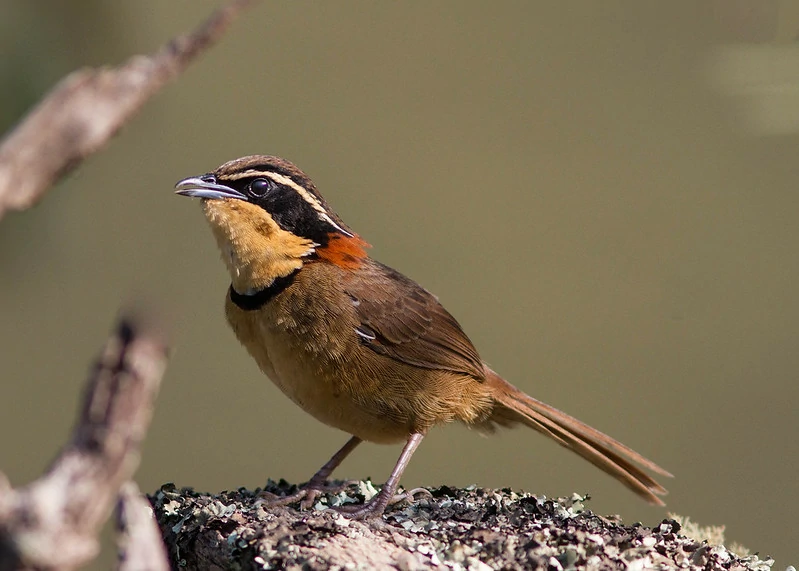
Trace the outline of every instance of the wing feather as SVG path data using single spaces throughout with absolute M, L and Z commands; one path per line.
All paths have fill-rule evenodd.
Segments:
M 453 316 L 440 304 L 435 296 L 404 275 L 374 260 L 370 260 L 359 270 L 370 274 L 344 283 L 345 291 L 353 301 L 360 324 L 355 332 L 364 346 L 379 354 L 417 367 L 465 373 L 479 379 L 484 379 L 484 367 L 475 348 Z

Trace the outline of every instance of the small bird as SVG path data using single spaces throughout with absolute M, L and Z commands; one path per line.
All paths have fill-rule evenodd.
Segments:
M 670 473 L 614 439 L 515 388 L 485 364 L 457 321 L 430 292 L 399 272 L 367 256 L 368 244 L 335 214 L 308 176 L 286 159 L 257 154 L 229 161 L 210 173 L 182 180 L 175 186 L 177 194 L 201 199 L 202 207 L 231 278 L 225 305 L 226 318 L 234 333 L 265 374 L 296 404 L 320 421 L 353 436 L 297 493 L 279 503 L 302 501 L 305 508 L 324 490 L 330 473 L 363 441 L 388 444 L 404 442 L 404 448 L 385 485 L 371 500 L 348 511 L 357 518 L 379 517 L 394 498 L 401 476 L 418 445 L 431 427 L 456 420 L 484 432 L 522 424 L 543 433 L 619 480 L 651 504 L 661 505 L 666 490 L 638 465 L 668 477 Z

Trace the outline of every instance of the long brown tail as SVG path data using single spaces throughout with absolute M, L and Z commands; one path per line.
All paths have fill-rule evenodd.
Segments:
M 552 438 L 560 444 L 578 454 L 624 484 L 650 503 L 657 505 L 666 505 L 657 495 L 665 495 L 667 490 L 634 463 L 665 476 L 671 477 L 671 474 L 654 463 L 621 443 L 559 410 L 533 398 L 514 387 L 486 366 L 486 380 L 494 390 L 494 397 L 498 404 L 490 420 L 502 425 L 506 425 L 520 422 Z

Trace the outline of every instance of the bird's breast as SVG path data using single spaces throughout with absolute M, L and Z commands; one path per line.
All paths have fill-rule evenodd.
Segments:
M 408 424 L 390 419 L 367 406 L 355 396 L 363 392 L 358 390 L 360 379 L 354 377 L 359 368 L 352 362 L 360 348 L 351 324 L 349 316 L 330 311 L 337 306 L 312 296 L 301 299 L 290 299 L 297 292 L 290 289 L 256 310 L 245 310 L 234 304 L 229 295 L 226 302 L 226 315 L 235 334 L 261 369 L 283 393 L 301 408 L 321 422 L 369 441 L 385 443 L 399 442 L 407 439 Z M 319 302 L 324 309 L 315 307 Z

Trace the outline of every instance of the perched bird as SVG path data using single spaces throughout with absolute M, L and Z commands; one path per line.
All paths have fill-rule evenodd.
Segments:
M 622 482 L 647 501 L 661 506 L 665 489 L 637 465 L 669 477 L 669 473 L 621 443 L 566 414 L 521 392 L 488 367 L 456 320 L 431 293 L 401 273 L 367 256 L 368 244 L 335 214 L 307 175 L 290 162 L 277 157 L 256 155 L 235 159 L 206 174 L 182 180 L 175 185 L 177 194 L 202 199 L 202 207 L 231 277 L 225 308 L 227 319 L 237 337 L 264 372 L 294 403 L 322 422 L 353 436 L 311 479 L 300 492 L 280 503 L 302 500 L 308 506 L 323 489 L 330 474 L 360 442 L 405 443 L 401 454 L 383 489 L 367 503 L 349 510 L 356 517 L 379 517 L 394 497 L 402 472 L 430 427 L 457 420 L 484 432 L 522 423 L 548 436 Z

